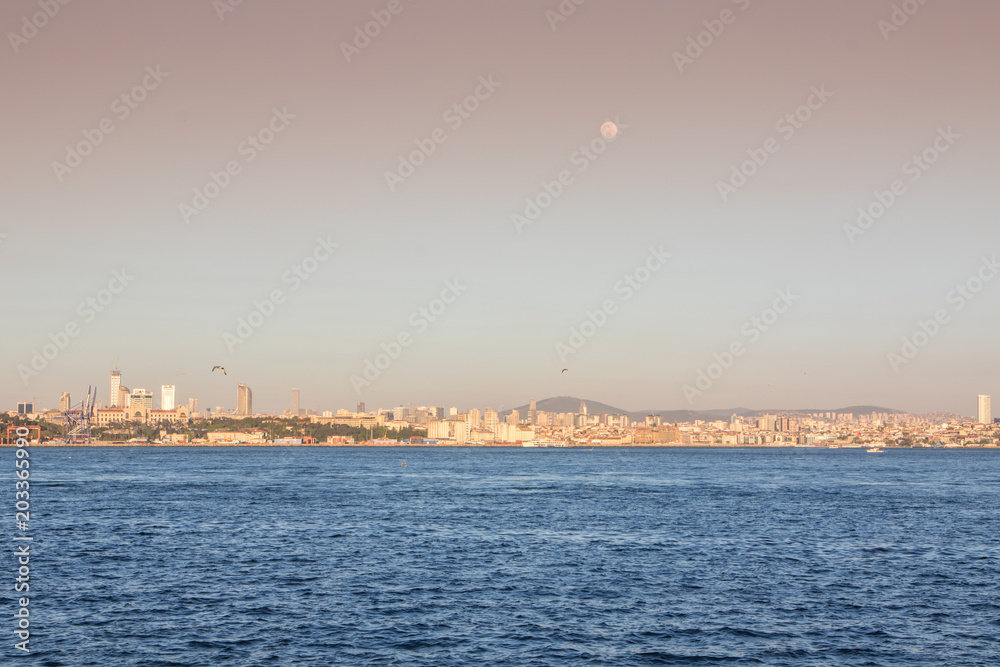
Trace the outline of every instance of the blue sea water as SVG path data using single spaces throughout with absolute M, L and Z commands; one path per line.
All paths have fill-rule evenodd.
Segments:
M 3 665 L 94 665 L 999 665 L 1000 646 L 1000 451 L 891 450 L 878 455 L 847 449 L 199 448 L 33 448 L 32 459 L 31 655 L 14 650 L 12 584 L 6 586 Z M 2 495 L 13 508 L 13 450 L 3 450 Z M 6 557 L 0 571 L 14 578 L 14 558 Z

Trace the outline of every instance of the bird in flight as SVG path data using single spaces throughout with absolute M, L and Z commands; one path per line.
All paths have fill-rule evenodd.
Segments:
M 218 365 L 213 367 L 212 372 L 213 372 L 218 369 L 223 371 L 224 375 L 227 375 L 225 367 L 219 366 Z
M 568 371 L 570 369 L 565 368 L 563 369 L 562 369 L 561 373 L 564 373 Z

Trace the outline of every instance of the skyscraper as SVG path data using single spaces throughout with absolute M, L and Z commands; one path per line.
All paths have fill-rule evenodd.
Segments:
M 122 407 L 120 401 L 119 394 L 121 379 L 121 373 L 117 370 L 112 370 L 110 373 L 110 386 L 109 407 L 113 407 L 117 406 Z
M 292 388 L 292 415 L 298 415 L 300 410 L 300 394 L 298 388 Z
M 990 395 L 978 395 L 978 421 L 982 424 L 988 424 L 992 423 L 991 406 L 991 399 Z
M 358 402 L 357 405 L 357 413 L 361 413 L 362 414 L 366 412 L 366 407 L 365 402 Z
M 59 408 L 60 411 L 65 412 L 70 410 L 71 402 L 71 398 L 69 392 L 63 392 L 60 397 Z
M 252 393 L 249 387 L 241 383 L 238 385 L 237 408 L 236 415 L 247 416 L 252 415 Z
M 198 408 L 198 398 L 189 398 L 188 403 L 188 408 L 189 414 L 193 414 L 199 411 Z
M 161 385 L 161 410 L 175 410 L 175 385 Z

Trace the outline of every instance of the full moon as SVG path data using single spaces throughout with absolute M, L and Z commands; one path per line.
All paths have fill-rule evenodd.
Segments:
M 601 125 L 600 131 L 602 135 L 605 139 L 610 139 L 614 138 L 617 134 L 618 130 L 617 126 L 612 121 L 608 121 Z

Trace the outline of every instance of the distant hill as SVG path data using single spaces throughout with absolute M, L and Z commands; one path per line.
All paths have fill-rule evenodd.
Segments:
M 560 396 L 536 401 L 536 410 L 541 411 L 559 413 L 575 413 L 579 411 L 582 398 Z M 631 414 L 630 412 L 597 401 L 585 400 L 589 414 Z M 529 405 L 525 404 L 514 408 L 503 411 L 502 415 L 508 415 L 513 410 L 518 410 L 522 417 L 529 409 Z
M 582 401 L 586 404 L 588 414 L 626 414 L 634 421 L 643 419 L 648 415 L 660 416 L 664 422 L 692 422 L 697 420 L 708 421 L 729 420 L 733 414 L 746 417 L 756 417 L 766 414 L 803 414 L 831 412 L 837 414 L 851 413 L 857 415 L 874 413 L 903 414 L 900 410 L 875 406 L 852 406 L 834 409 L 780 409 L 756 410 L 745 408 L 694 410 L 652 410 L 630 411 L 592 400 L 566 396 L 536 400 L 536 410 L 557 413 L 578 413 Z M 512 410 L 517 410 L 522 417 L 528 412 L 530 405 L 526 404 L 502 411 L 501 416 L 509 415 Z
M 826 408 L 803 409 L 761 410 L 752 411 L 753 415 L 781 413 L 799 413 L 803 414 L 824 413 L 844 414 L 849 413 L 854 415 L 858 415 L 875 413 L 898 414 L 904 414 L 904 411 L 884 407 L 865 405 L 860 405 L 834 409 Z

